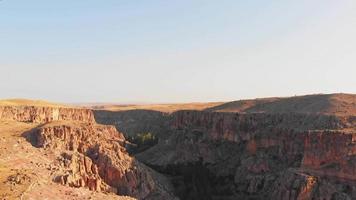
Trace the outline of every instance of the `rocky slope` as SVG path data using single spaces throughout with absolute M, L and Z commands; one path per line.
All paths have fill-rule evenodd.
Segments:
M 198 199 L 202 197 L 206 199 L 323 199 L 356 199 L 356 185 L 354 177 L 356 166 L 354 161 L 355 153 L 354 139 L 356 135 L 355 126 L 355 116 L 341 116 L 295 113 L 255 113 L 251 114 L 202 112 L 196 111 L 180 111 L 173 114 L 170 124 L 170 138 L 159 141 L 159 144 L 144 152 L 137 155 L 138 159 L 157 170 L 174 177 L 172 180 L 175 186 L 177 195 L 183 199 Z

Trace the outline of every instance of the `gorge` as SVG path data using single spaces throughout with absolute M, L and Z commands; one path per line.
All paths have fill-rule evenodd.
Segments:
M 185 199 L 189 200 L 202 199 L 218 200 L 223 199 L 267 199 L 288 200 L 301 199 L 340 200 L 356 198 L 356 138 L 356 95 L 348 94 L 332 94 L 330 95 L 312 95 L 284 98 L 275 98 L 237 101 L 197 110 L 186 110 L 182 108 L 169 112 L 157 110 L 142 110 L 138 109 L 119 111 L 52 105 L 16 105 L 0 104 L 1 135 L 0 162 L 0 171 L 4 180 L 1 186 L 0 194 L 5 198 L 18 197 L 27 199 L 36 198 L 39 193 L 44 195 L 50 191 L 67 191 L 56 195 L 57 199 L 67 198 L 82 199 L 90 196 L 95 199 Z M 157 142 L 148 144 L 145 148 L 140 148 L 129 139 L 147 131 L 157 138 Z M 18 192 L 9 194 L 10 190 Z M 22 182 L 16 179 L 27 180 Z

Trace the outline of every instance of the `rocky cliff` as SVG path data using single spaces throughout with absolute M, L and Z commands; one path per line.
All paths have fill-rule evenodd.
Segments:
M 13 120 L 23 122 L 27 122 L 42 123 L 59 120 L 75 121 L 79 121 L 88 122 L 94 123 L 95 121 L 92 111 L 85 109 L 71 108 L 53 107 L 31 106 L 27 106 L 0 106 L 0 120 Z
M 55 155 L 55 165 L 50 167 L 54 176 L 53 180 L 60 184 L 76 188 L 81 187 L 88 188 L 93 191 L 115 193 L 119 195 L 125 195 L 141 199 L 175 199 L 170 182 L 164 177 L 138 161 L 128 154 L 125 147 L 130 144 L 125 138 L 122 133 L 118 132 L 114 126 L 99 125 L 96 122 L 92 111 L 87 109 L 51 106 L 2 105 L 0 108 L 0 120 L 4 121 L 15 121 L 38 124 L 37 128 L 24 134 L 29 142 L 35 147 L 44 149 L 44 151 Z
M 354 148 L 355 125 L 353 116 L 338 117 L 330 115 L 295 113 L 253 113 L 249 114 L 188 111 L 180 111 L 172 114 L 170 137 L 160 141 L 158 145 L 142 153 L 138 154 L 137 158 L 161 172 L 169 174 L 174 177 L 172 180 L 176 187 L 176 193 L 183 199 L 198 199 L 206 194 L 206 190 L 211 192 L 204 199 L 320 199 L 351 199 L 356 198 L 356 184 L 353 183 L 356 166 L 354 160 Z M 207 177 L 202 185 L 199 181 L 202 177 Z
M 167 192 L 170 188 L 169 181 L 165 181 L 164 177 L 154 173 L 148 168 L 137 161 L 126 152 L 125 145 L 126 141 L 122 134 L 116 131 L 115 127 L 85 123 L 62 122 L 58 121 L 39 127 L 33 134 L 34 141 L 37 146 L 57 152 L 62 163 L 67 169 L 64 173 L 57 176 L 56 180 L 64 184 L 75 187 L 87 187 L 93 190 L 100 191 L 114 192 L 120 195 L 126 195 L 142 199 L 146 198 L 154 193 L 164 199 L 169 199 L 174 198 Z M 166 188 L 161 188 L 162 184 Z M 158 179 L 162 182 L 157 181 Z
M 249 114 L 231 113 L 203 112 L 197 111 L 178 111 L 172 115 L 172 127 L 176 129 L 193 129 L 202 131 L 207 134 L 209 138 L 217 140 L 221 139 L 236 142 L 249 139 L 251 137 L 264 131 L 268 131 L 273 129 L 278 130 L 287 130 L 298 131 L 332 129 L 338 129 L 347 128 L 349 125 L 339 118 L 331 115 L 304 114 L 292 113 L 279 113 L 275 114 L 263 113 L 253 113 Z

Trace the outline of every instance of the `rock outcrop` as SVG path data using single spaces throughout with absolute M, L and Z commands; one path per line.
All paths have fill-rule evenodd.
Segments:
M 169 192 L 170 186 L 168 181 L 158 183 L 157 179 L 164 180 L 160 175 L 151 173 L 147 167 L 137 161 L 126 152 L 125 145 L 126 141 L 122 134 L 116 131 L 115 127 L 79 122 L 69 122 L 57 121 L 45 125 L 38 128 L 33 134 L 36 146 L 51 150 L 58 153 L 63 166 L 67 169 L 62 175 L 58 175 L 56 180 L 63 184 L 75 187 L 87 187 L 92 190 L 99 191 L 115 192 L 120 195 L 125 195 L 134 197 L 140 199 L 146 198 L 154 193 L 163 199 L 173 199 L 174 197 Z M 166 188 L 161 188 L 162 184 Z
M 125 138 L 122 133 L 118 132 L 114 126 L 99 125 L 96 122 L 92 111 L 87 109 L 75 108 L 52 106 L 0 105 L 0 120 L 9 121 L 15 121 L 38 124 L 37 128 L 25 134 L 27 138 L 35 147 L 43 148 L 57 156 L 56 166 L 50 168 L 55 175 L 54 181 L 72 187 L 85 187 L 98 192 L 107 192 L 134 197 L 138 199 L 175 199 L 170 182 L 164 177 L 138 161 L 128 154 L 125 147 L 131 144 Z
M 0 106 L 0 120 L 13 120 L 22 122 L 43 123 L 60 120 L 89 122 L 95 123 L 94 115 L 91 110 L 86 109 L 72 108 L 52 107 L 30 106 Z
M 114 188 L 112 188 L 103 181 L 99 174 L 98 167 L 94 164 L 90 158 L 82 154 L 75 152 L 65 152 L 57 159 L 60 161 L 60 165 L 66 170 L 62 174 L 58 175 L 55 179 L 55 181 L 63 185 L 67 185 L 71 187 L 86 187 L 93 191 L 99 191 L 115 192 Z

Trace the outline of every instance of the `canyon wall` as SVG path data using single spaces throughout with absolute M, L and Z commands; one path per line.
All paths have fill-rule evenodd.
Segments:
M 93 111 L 85 109 L 47 106 L 49 107 L 33 106 L 0 106 L 0 120 L 12 120 L 22 122 L 39 124 L 37 128 L 23 134 L 32 145 L 45 151 L 55 155 L 55 166 L 51 168 L 54 174 L 54 181 L 67 186 L 74 187 L 85 187 L 91 190 L 99 192 L 107 192 L 130 196 L 139 199 L 176 199 L 171 191 L 172 187 L 169 181 L 163 176 L 157 173 L 128 154 L 126 150 L 126 146 L 131 144 L 125 138 L 122 133 L 118 132 L 114 126 L 104 125 L 100 125 L 95 122 Z
M 63 184 L 80 187 L 78 186 L 87 187 L 99 191 L 103 190 L 109 192 L 114 192 L 118 194 L 131 196 L 140 199 L 144 199 L 153 192 L 163 193 L 163 189 L 158 188 L 154 178 L 148 168 L 136 161 L 133 157 L 129 156 L 124 147 L 125 143 L 125 139 L 121 133 L 117 132 L 115 128 L 110 126 L 83 124 L 66 124 L 50 123 L 38 128 L 34 133 L 36 146 L 57 151 L 60 156 L 65 160 L 69 160 L 70 162 L 68 171 L 64 175 L 59 175 L 57 179 Z M 169 194 L 162 194 L 168 196 L 169 198 Z
M 58 107 L 49 107 L 27 106 L 0 106 L 0 120 L 13 120 L 23 122 L 27 122 L 42 123 L 59 120 L 80 121 L 86 122 L 90 122 L 94 123 L 95 121 L 94 116 L 91 110 L 85 109 L 74 108 Z
M 278 113 L 274 114 L 260 113 L 247 114 L 188 111 L 179 111 L 171 115 L 171 123 L 170 138 L 159 141 L 159 144 L 144 152 L 137 155 L 138 159 L 163 173 L 167 173 L 177 177 L 172 181 L 181 180 L 176 183 L 180 187 L 177 195 L 186 199 L 195 199 L 203 193 L 208 188 L 213 188 L 211 194 L 208 199 L 225 199 L 229 198 L 246 199 L 347 199 L 356 198 L 355 171 L 356 165 L 354 161 L 355 153 L 354 140 L 355 136 L 353 116 L 341 117 L 327 115 L 288 113 Z M 180 188 L 184 185 L 192 184 L 194 178 L 187 184 L 187 178 L 178 178 L 185 177 L 200 166 L 201 172 L 207 171 L 203 176 L 210 177 L 206 187 L 201 184 L 193 191 L 188 188 Z M 183 196 L 188 192 L 192 196 Z M 188 170 L 187 166 L 192 166 Z
M 231 113 L 205 112 L 197 111 L 178 111 L 172 115 L 173 121 L 172 126 L 177 129 L 190 127 L 203 130 L 209 134 L 212 139 L 224 139 L 235 142 L 240 139 L 244 140 L 247 135 L 263 129 L 269 129 L 267 128 L 301 131 L 308 130 L 339 129 L 346 128 L 348 125 L 339 118 L 335 116 L 329 115 L 305 114 L 291 113 L 279 113 L 275 114 L 263 113 L 253 113 L 249 114 Z

